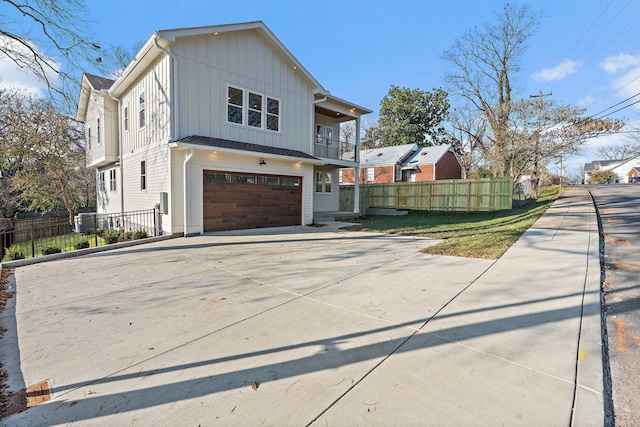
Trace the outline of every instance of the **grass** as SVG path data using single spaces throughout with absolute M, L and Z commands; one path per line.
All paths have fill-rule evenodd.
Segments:
M 69 233 L 63 235 L 52 237 L 42 238 L 34 240 L 32 245 L 31 241 L 17 243 L 13 246 L 18 246 L 26 258 L 29 258 L 41 256 L 44 249 L 53 246 L 60 248 L 62 252 L 67 252 L 75 250 L 74 244 L 82 240 L 89 241 L 90 247 L 106 245 L 103 237 L 92 235 L 79 235 L 75 233 Z M 3 260 L 4 261 L 9 261 L 7 254 Z M 33 247 L 35 254 L 31 251 Z M 97 238 L 97 246 L 96 243 L 96 236 Z
M 354 231 L 365 231 L 445 239 L 443 243 L 423 249 L 424 253 L 475 258 L 496 259 L 500 257 L 544 213 L 560 194 L 559 186 L 551 186 L 542 188 L 540 197 L 534 201 L 530 201 L 524 206 L 507 211 L 487 212 L 435 212 L 411 211 L 405 216 L 372 216 L 360 220 L 360 225 L 347 228 Z

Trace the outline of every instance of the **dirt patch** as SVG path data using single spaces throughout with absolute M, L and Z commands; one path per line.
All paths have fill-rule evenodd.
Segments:
M 8 409 L 12 400 L 12 396 L 7 390 L 6 380 L 8 376 L 6 371 L 3 369 L 3 365 L 0 362 L 0 420 L 8 415 Z M 14 269 L 8 268 L 2 268 L 0 272 L 0 313 L 4 309 L 9 299 L 13 297 L 15 292 L 8 290 L 9 277 L 11 277 L 14 273 Z M 4 328 L 0 327 L 0 340 L 6 331 Z

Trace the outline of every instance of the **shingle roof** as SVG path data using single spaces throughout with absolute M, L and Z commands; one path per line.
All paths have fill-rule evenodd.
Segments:
M 361 150 L 360 153 L 360 163 L 361 167 L 367 167 L 389 165 L 393 165 L 404 159 L 412 152 L 418 150 L 417 144 L 404 144 L 406 145 L 393 146 L 380 148 Z
M 111 79 L 103 77 L 93 75 L 88 73 L 84 73 L 84 74 L 91 85 L 95 90 L 108 90 L 112 86 L 115 81 Z
M 439 145 L 435 146 L 423 147 L 418 151 L 409 159 L 405 163 L 409 165 L 416 164 L 433 164 L 438 162 L 448 151 L 452 150 L 452 147 L 449 143 L 444 145 Z
M 196 135 L 192 135 L 181 139 L 175 142 L 182 143 L 223 148 L 236 150 L 268 154 L 307 159 L 318 160 L 317 158 L 300 151 L 275 147 L 261 145 L 210 137 Z

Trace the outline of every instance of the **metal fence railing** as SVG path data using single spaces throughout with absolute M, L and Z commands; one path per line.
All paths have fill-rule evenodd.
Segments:
M 0 260 L 7 261 L 36 257 L 56 253 L 70 251 L 125 241 L 158 236 L 158 212 L 154 209 L 111 214 L 82 213 L 75 217 L 75 229 L 69 222 L 68 216 L 61 217 L 14 220 L 9 224 L 4 223 L 4 228 L 0 230 Z

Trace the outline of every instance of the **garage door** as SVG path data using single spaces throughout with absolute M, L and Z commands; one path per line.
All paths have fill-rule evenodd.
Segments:
M 302 177 L 241 173 L 221 171 L 204 171 L 203 184 L 204 191 L 203 200 L 204 232 L 297 225 L 301 225 L 302 209 Z

